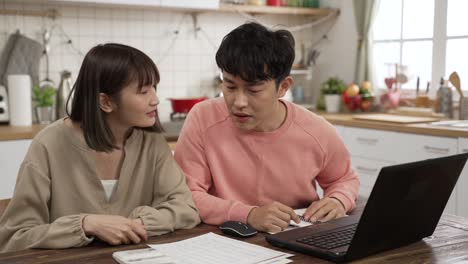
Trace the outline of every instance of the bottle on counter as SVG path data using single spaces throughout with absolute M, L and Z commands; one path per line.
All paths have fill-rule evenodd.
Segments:
M 71 93 L 72 87 L 71 72 L 65 70 L 61 72 L 61 78 L 59 86 L 57 92 L 56 97 L 56 118 L 59 119 L 66 116 L 66 105 L 69 94 Z
M 448 81 L 449 80 L 443 80 L 445 79 L 441 78 L 440 85 L 441 85 L 437 92 L 436 112 L 444 114 L 445 117 L 449 118 L 453 118 L 453 107 L 452 90 L 450 86 L 449 88 Z

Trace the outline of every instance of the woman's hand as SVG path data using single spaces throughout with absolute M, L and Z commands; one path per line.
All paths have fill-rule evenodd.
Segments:
M 148 236 L 146 231 L 140 219 L 129 219 L 121 216 L 109 215 L 87 215 L 83 220 L 83 229 L 86 235 L 94 236 L 112 245 L 128 244 L 133 243 L 137 244 L 142 241 L 146 241 Z

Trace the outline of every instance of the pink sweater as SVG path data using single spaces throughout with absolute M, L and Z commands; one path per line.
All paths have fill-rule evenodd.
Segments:
M 347 212 L 354 208 L 359 186 L 359 179 L 352 169 L 348 152 L 333 126 L 321 117 L 303 108 L 289 102 L 283 101 L 287 107 L 287 118 L 281 127 L 272 132 L 245 132 L 235 128 L 222 97 L 197 104 L 188 115 L 176 146 L 175 158 L 185 173 L 188 185 L 192 192 L 193 198 L 203 221 L 209 224 L 220 224 L 229 220 L 246 222 L 250 210 L 256 206 L 268 205 L 275 200 L 296 209 L 307 207 L 314 201 L 319 199 L 316 189 L 316 181 L 324 190 L 324 197 L 337 197 L 344 205 Z

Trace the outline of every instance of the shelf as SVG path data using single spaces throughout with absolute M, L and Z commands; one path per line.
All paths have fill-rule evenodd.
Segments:
M 255 14 L 270 14 L 293 15 L 319 16 L 325 16 L 333 12 L 337 12 L 337 9 L 321 8 L 312 8 L 290 7 L 264 6 L 242 5 L 237 5 L 221 4 L 218 11 L 227 12 L 239 12 Z
M 292 69 L 290 73 L 292 75 L 305 75 L 309 73 L 311 71 L 307 69 Z
M 49 0 L 44 0 L 45 3 L 68 5 L 95 6 L 104 7 L 129 8 L 155 9 L 178 12 L 188 12 L 192 13 L 217 12 L 260 14 L 281 15 L 293 15 L 310 16 L 323 17 L 335 12 L 339 12 L 339 9 L 325 8 L 286 7 L 270 6 L 242 5 L 225 4 L 221 3 L 218 8 L 205 7 L 197 8 L 196 4 L 183 6 L 180 3 L 173 6 L 167 5 L 168 1 L 167 0 L 165 5 L 161 5 L 158 1 L 149 1 L 139 0 L 137 1 L 121 0 Z M 38 0 L 23 0 L 27 3 L 33 3 Z

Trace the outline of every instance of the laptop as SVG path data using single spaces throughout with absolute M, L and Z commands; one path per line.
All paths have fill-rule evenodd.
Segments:
M 433 234 L 460 174 L 463 169 L 468 157 L 468 153 L 390 166 L 382 168 L 364 209 L 361 215 L 352 215 L 327 222 L 282 232 L 266 236 L 266 240 L 272 245 L 303 253 L 336 262 L 344 262 L 359 259 L 373 254 L 407 245 L 418 241 Z

